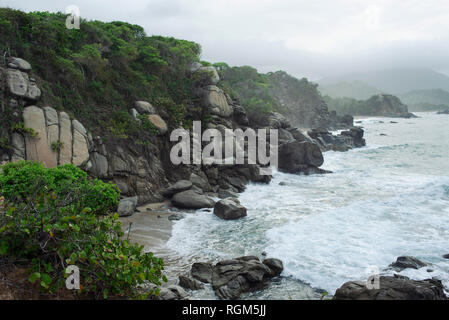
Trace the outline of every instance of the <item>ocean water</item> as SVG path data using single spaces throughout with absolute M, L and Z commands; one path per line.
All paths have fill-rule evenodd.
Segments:
M 326 175 L 302 176 L 276 172 L 270 185 L 251 184 L 240 197 L 241 204 L 248 208 L 248 218 L 236 221 L 222 221 L 210 212 L 199 211 L 174 224 L 168 247 L 190 260 L 215 260 L 246 255 L 260 255 L 264 251 L 269 257 L 280 258 L 284 263 L 283 278 L 271 284 L 266 290 L 246 295 L 247 299 L 320 299 L 320 290 L 334 294 L 336 289 L 346 282 L 353 280 L 363 280 L 367 278 L 367 268 L 378 268 L 380 272 L 388 274 L 393 271 L 385 270 L 398 256 L 412 255 L 432 264 L 419 270 L 406 270 L 400 273 L 415 279 L 438 278 L 449 288 L 449 260 L 442 259 L 442 255 L 449 253 L 449 116 L 429 113 L 418 113 L 420 118 L 410 119 L 368 118 L 359 120 L 366 132 L 367 147 L 343 153 L 326 152 L 324 168 L 334 172 Z

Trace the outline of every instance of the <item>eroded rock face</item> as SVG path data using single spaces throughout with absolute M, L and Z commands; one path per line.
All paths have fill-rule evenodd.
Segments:
M 229 106 L 227 99 L 223 91 L 214 85 L 210 85 L 202 88 L 203 103 L 204 105 L 212 115 L 216 115 L 222 117 L 228 118 L 232 115 L 233 111 L 232 107 Z
M 181 180 L 170 186 L 162 192 L 163 195 L 168 198 L 172 197 L 175 194 L 191 189 L 192 185 L 193 185 L 191 181 L 185 180 Z
M 30 81 L 28 74 L 17 69 L 8 68 L 6 71 L 6 82 L 9 93 L 20 98 L 23 98 L 28 100 L 35 101 L 39 100 L 41 93 L 40 89 L 36 85 L 34 81 Z
M 49 107 L 41 108 L 34 106 L 24 108 L 23 115 L 24 126 L 34 131 L 37 136 L 27 135 L 24 137 L 25 147 L 23 149 L 22 142 L 23 137 L 19 134 L 15 134 L 13 143 L 14 151 L 12 159 L 17 160 L 23 159 L 42 162 L 45 166 L 50 168 L 58 165 L 71 164 L 81 167 L 85 165 L 89 160 L 89 144 L 88 133 L 82 124 L 76 120 L 71 121 L 68 115 L 64 112 L 59 113 L 53 108 Z M 103 176 L 105 174 L 104 165 L 104 159 L 94 155 L 96 162 L 101 165 L 100 172 Z
M 441 281 L 432 279 L 419 281 L 408 279 L 410 278 L 399 276 L 394 277 L 380 276 L 380 289 L 368 289 L 365 282 L 350 282 L 346 283 L 336 291 L 334 298 L 336 300 L 447 300 Z
M 29 160 L 39 161 L 48 167 L 57 167 L 57 153 L 52 150 L 50 141 L 48 141 L 47 128 L 45 119 L 44 110 L 35 106 L 30 106 L 25 108 L 23 112 L 24 126 L 33 130 L 38 135 L 36 136 L 27 135 L 25 138 L 26 150 L 26 159 Z
M 119 204 L 117 212 L 120 217 L 124 217 L 131 216 L 135 212 L 138 202 L 138 198 L 136 197 L 132 197 L 130 198 L 126 198 L 121 200 Z

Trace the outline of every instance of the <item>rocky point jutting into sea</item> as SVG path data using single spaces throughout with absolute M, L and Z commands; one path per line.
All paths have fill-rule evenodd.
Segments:
M 316 85 L 304 78 L 299 80 L 282 71 L 262 75 L 250 67 L 232 67 L 200 61 L 200 45 L 186 41 L 155 36 L 147 37 L 142 28 L 121 23 L 86 22 L 86 37 L 76 37 L 76 30 L 61 50 L 62 44 L 44 46 L 39 37 L 12 38 L 17 47 L 6 51 L 0 65 L 0 162 L 39 161 L 47 168 L 71 164 L 87 173 L 92 181 L 100 180 L 113 183 L 120 190 L 120 201 L 116 209 L 126 236 L 164 260 L 168 282 L 154 299 L 320 299 L 328 295 L 338 299 L 446 299 L 449 277 L 447 231 L 449 227 L 447 216 L 449 181 L 447 116 L 422 113 L 417 119 L 408 113 L 407 107 L 391 96 L 381 95 L 372 98 L 369 105 L 389 118 L 359 118 L 355 127 L 353 116 L 330 112 Z M 177 128 L 193 134 L 195 121 L 201 121 L 202 132 L 214 128 L 223 135 L 214 141 L 223 147 L 227 130 L 276 130 L 278 137 L 278 167 L 270 168 L 265 164 L 173 164 L 169 154 L 176 143 L 170 135 Z M 379 287 L 369 290 L 366 271 L 372 266 L 380 274 Z M 249 159 L 249 141 L 233 139 L 231 145 Z M 44 24 L 54 18 L 58 23 L 54 33 L 59 34 L 60 15 L 30 16 Z M 271 151 L 277 141 L 267 141 L 265 147 Z M 262 174 L 262 169 L 272 169 L 272 175 Z M 205 147 L 208 141 L 196 141 L 191 141 Z M 44 234 L 51 239 L 54 235 L 51 231 Z

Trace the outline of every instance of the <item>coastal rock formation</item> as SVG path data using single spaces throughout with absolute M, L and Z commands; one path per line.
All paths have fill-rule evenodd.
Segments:
M 31 160 L 43 162 L 46 167 L 53 167 L 70 163 L 80 167 L 85 166 L 89 160 L 89 145 L 90 145 L 88 133 L 82 124 L 76 120 L 71 121 L 66 114 L 62 112 L 58 114 L 56 110 L 50 107 L 41 108 L 34 106 L 28 106 L 23 111 L 23 120 L 24 126 L 29 132 L 23 136 L 26 152 L 19 152 L 15 154 L 14 160 L 20 160 L 20 154 L 26 155 L 22 160 Z M 20 138 L 17 133 L 15 138 L 12 142 L 15 149 L 20 150 L 23 146 L 21 136 Z M 31 129 L 34 134 L 28 134 Z
M 187 209 L 195 209 L 210 208 L 214 207 L 215 202 L 210 198 L 194 190 L 188 190 L 175 194 L 172 199 L 172 203 L 177 207 Z
M 280 275 L 283 269 L 282 261 L 275 259 L 267 259 L 262 262 L 257 257 L 251 256 L 247 256 L 229 260 L 220 261 L 214 266 L 207 263 L 196 263 L 192 266 L 191 273 L 194 278 L 206 283 L 211 283 L 216 295 L 221 299 L 239 299 L 242 293 L 263 289 L 269 279 Z
M 403 257 L 398 257 L 396 262 L 392 263 L 389 267 L 393 268 L 397 271 L 401 271 L 408 268 L 414 269 L 418 269 L 427 266 L 427 264 L 414 257 L 406 256 L 401 256 Z
M 214 214 L 220 218 L 226 220 L 236 220 L 245 217 L 247 214 L 247 209 L 241 205 L 238 199 L 234 198 L 227 198 L 216 203 L 214 207 Z
M 348 151 L 349 149 L 362 147 L 366 145 L 365 139 L 363 138 L 364 134 L 364 130 L 359 127 L 354 127 L 347 131 L 342 131 L 339 135 L 335 135 L 331 134 L 328 130 L 324 129 L 314 129 L 308 131 L 308 136 L 319 146 L 322 151 L 327 151 L 331 150 L 336 151 Z
M 436 113 L 439 115 L 448 114 L 449 114 L 449 109 L 444 109 L 446 110 L 442 110 Z
M 406 118 L 417 117 L 410 113 L 409 114 L 408 107 L 404 104 L 403 104 L 399 98 L 395 96 L 386 94 L 381 94 L 373 96 L 364 103 L 364 114 L 367 115 L 379 116 L 394 117 L 402 117 Z
M 409 279 L 409 278 L 401 276 L 396 276 L 392 277 L 388 276 L 380 276 L 380 289 L 368 289 L 365 282 L 350 282 L 346 283 L 340 288 L 336 292 L 334 296 L 334 300 L 447 300 L 441 281 L 432 279 L 419 281 Z
M 282 144 L 279 148 L 279 169 L 286 172 L 291 173 L 299 173 L 304 171 L 308 166 L 318 168 L 324 163 L 324 159 L 321 151 L 319 147 L 315 143 L 307 142 L 292 141 Z

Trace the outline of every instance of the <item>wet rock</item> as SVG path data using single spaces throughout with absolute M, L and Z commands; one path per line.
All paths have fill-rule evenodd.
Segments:
M 238 198 L 238 193 L 235 192 L 230 189 L 219 189 L 218 196 L 218 197 L 222 199 L 231 198 Z
M 414 257 L 408 256 L 403 256 L 396 259 L 398 260 L 390 265 L 390 267 L 391 267 L 398 271 L 402 271 L 402 270 L 410 268 L 413 269 L 419 269 L 423 267 L 427 266 L 427 264 Z
M 266 285 L 268 279 L 272 278 L 274 273 L 268 266 L 260 262 L 259 258 L 252 256 L 247 257 L 241 257 L 236 259 L 220 261 L 213 267 L 212 280 L 212 286 L 217 296 L 221 299 L 239 299 L 243 293 L 261 289 Z
M 160 291 L 159 297 L 158 298 L 157 296 L 158 300 L 165 300 L 170 301 L 177 300 L 178 298 L 176 294 L 167 288 L 161 288 Z
M 136 208 L 138 204 L 138 197 L 134 197 L 130 198 L 126 198 L 121 200 L 119 204 L 117 212 L 120 217 L 127 217 L 133 215 L 136 210 Z
M 188 190 L 180 193 L 175 194 L 172 199 L 172 204 L 178 208 L 189 209 L 195 209 L 210 208 L 214 207 L 215 202 L 210 198 L 196 191 L 192 190 Z
M 320 149 L 316 144 L 308 142 L 291 141 L 287 143 L 283 144 L 279 148 L 279 169 L 286 172 L 291 173 L 298 173 L 304 170 L 304 165 L 309 166 L 317 167 L 321 166 L 324 162 L 324 158 Z
M 181 180 L 170 186 L 162 192 L 163 196 L 168 197 L 168 198 L 173 196 L 174 194 L 182 192 L 190 189 L 192 186 L 193 185 L 191 181 L 185 180 Z
M 444 109 L 446 110 L 442 110 L 436 113 L 439 115 L 448 114 L 449 114 L 449 109 Z
M 271 274 L 274 278 L 274 276 L 279 276 L 282 272 L 284 268 L 283 266 L 283 262 L 281 261 L 282 260 L 271 258 L 263 260 L 263 264 L 264 264 L 271 270 Z
M 236 220 L 247 216 L 247 209 L 239 203 L 238 199 L 234 198 L 227 198 L 216 203 L 214 209 L 214 214 L 220 218 L 226 220 Z
M 447 255 L 443 255 L 444 260 L 445 259 L 449 259 L 449 254 L 445 254 Z
M 197 262 L 192 265 L 191 269 L 191 273 L 192 277 L 204 283 L 210 283 L 212 282 L 212 278 L 213 268 L 212 264 L 208 263 L 201 262 Z
M 420 281 L 412 280 L 406 277 L 400 276 L 401 277 L 380 276 L 380 289 L 368 289 L 365 282 L 350 282 L 346 283 L 336 291 L 334 298 L 336 300 L 448 300 L 444 293 L 444 289 L 441 281 L 435 280 L 424 280 Z
M 187 299 L 188 295 L 188 293 L 181 287 L 176 285 L 172 285 L 168 287 L 168 291 L 169 290 L 175 294 L 177 299 L 179 300 L 183 300 Z
M 179 285 L 185 289 L 191 290 L 196 291 L 194 290 L 199 290 L 204 289 L 204 285 L 200 282 L 194 279 L 184 276 L 179 276 Z
M 182 214 L 172 214 L 174 215 L 170 215 L 168 218 L 168 220 L 173 221 L 179 221 L 185 218 L 186 217 Z

